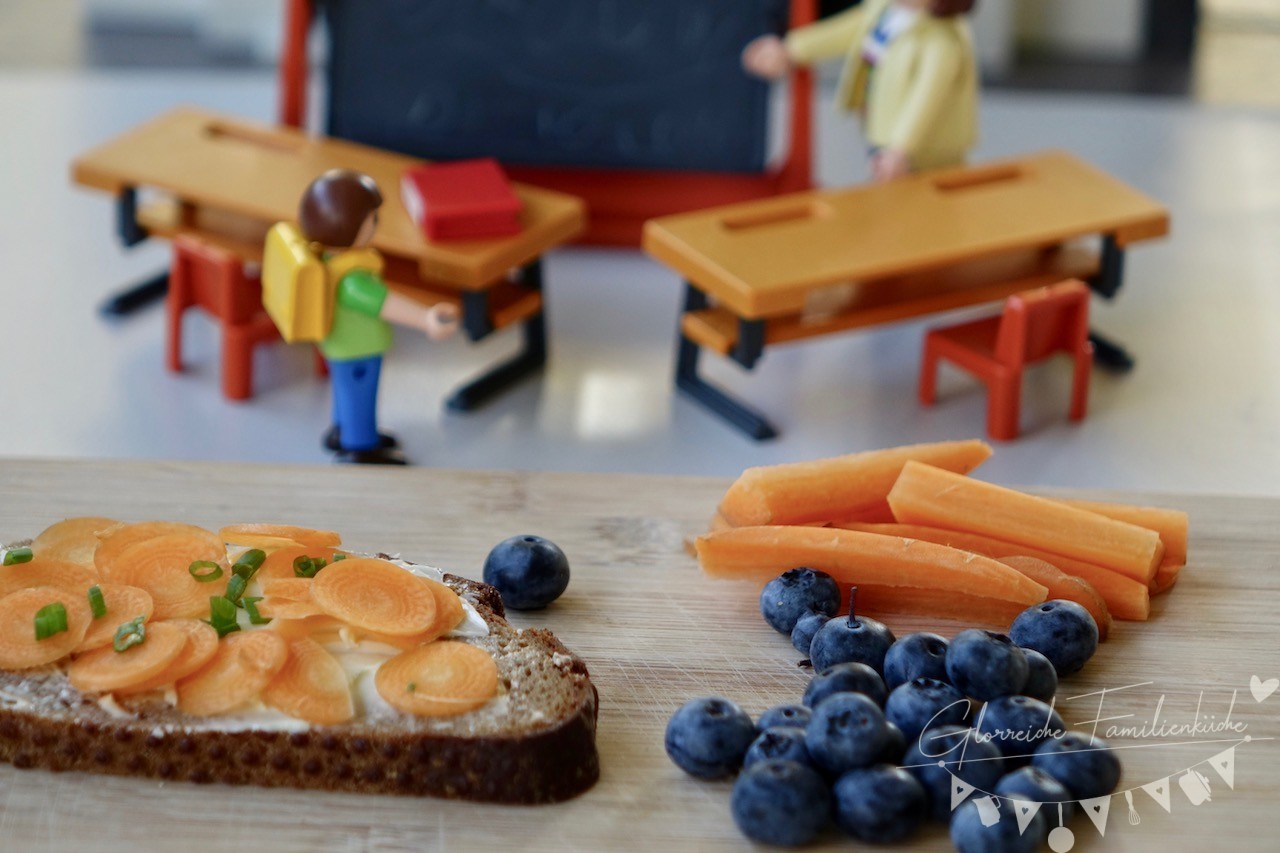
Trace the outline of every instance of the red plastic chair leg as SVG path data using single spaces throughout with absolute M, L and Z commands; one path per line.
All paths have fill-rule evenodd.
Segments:
M 921 403 L 926 406 L 933 405 L 936 400 L 936 385 L 939 362 L 939 357 L 927 334 L 921 364 L 918 388 L 918 395 Z
M 250 323 L 236 326 L 224 326 L 222 348 L 222 386 L 224 397 L 235 400 L 249 399 L 253 393 L 252 382 L 254 339 Z
M 181 354 L 182 324 L 184 313 L 193 303 L 185 261 L 175 252 L 170 271 L 168 291 L 166 297 L 166 322 L 167 328 L 166 351 L 166 365 L 170 371 L 181 372 L 183 368 Z
M 1081 420 L 1086 416 L 1090 377 L 1093 356 L 1091 344 L 1076 356 L 1073 374 L 1073 380 L 1071 401 L 1069 416 L 1070 420 Z
M 318 347 L 314 349 L 314 369 L 317 376 L 323 378 L 328 378 L 329 374 L 327 363 L 320 349 Z
M 1019 433 L 1021 382 L 1022 378 L 1020 372 L 1012 375 L 992 376 L 988 383 L 988 406 L 987 427 L 989 436 L 993 439 L 1006 441 L 1016 439 Z

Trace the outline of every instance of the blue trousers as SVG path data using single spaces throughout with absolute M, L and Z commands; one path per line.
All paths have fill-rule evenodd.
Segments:
M 368 450 L 377 447 L 379 442 L 376 417 L 376 407 L 378 384 L 382 359 L 380 355 L 361 359 L 328 361 L 332 389 L 333 421 L 339 428 L 340 444 L 344 450 Z

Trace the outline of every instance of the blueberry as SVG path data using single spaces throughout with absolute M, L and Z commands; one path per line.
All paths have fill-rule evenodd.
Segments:
M 993 792 L 999 797 L 1062 805 L 1064 821 L 1069 822 L 1074 815 L 1076 804 L 1067 788 L 1054 778 L 1038 768 L 1027 766 L 1005 775 L 997 784 Z
M 1022 650 L 1007 636 L 995 632 L 976 629 L 961 631 L 951 642 L 946 655 L 946 667 L 950 682 L 965 695 L 980 701 L 986 701 L 1008 695 L 1018 694 L 1026 683 L 1029 668 Z
M 831 617 L 824 613 L 810 611 L 798 619 L 790 635 L 792 644 L 797 650 L 806 656 L 809 655 L 813 637 Z
M 970 711 L 970 701 L 950 684 L 935 679 L 918 677 L 894 689 L 890 694 L 885 707 L 886 718 L 900 728 L 908 742 L 915 741 L 924 730 L 941 725 L 965 723 Z
M 815 770 L 800 763 L 782 760 L 766 760 L 755 764 L 743 771 L 734 784 L 731 799 L 731 814 L 740 831 L 753 841 L 778 845 L 802 845 L 815 839 L 825 828 L 828 823 L 831 805 L 827 784 Z
M 980 743 L 975 740 L 971 729 L 956 725 L 945 725 L 927 731 L 907 749 L 902 764 L 922 785 L 930 801 L 930 812 L 935 819 L 947 822 L 951 813 L 952 774 L 982 791 L 991 791 L 1004 772 L 1004 761 L 998 749 L 990 743 Z
M 857 839 L 873 843 L 888 843 L 903 840 L 915 832 L 926 819 L 928 812 L 926 794 L 915 777 L 901 769 L 883 763 L 869 768 L 850 771 L 839 778 L 833 789 L 836 822 L 843 830 Z
M 806 729 L 806 745 L 816 765 L 834 775 L 872 764 L 883 750 L 889 736 L 885 727 L 885 719 L 881 710 L 870 698 L 858 693 L 841 693 L 830 696 L 814 710 L 812 719 Z
M 743 759 L 744 768 L 764 760 L 787 760 L 812 765 L 805 743 L 805 732 L 804 728 L 779 726 L 765 730 L 752 742 Z
M 839 588 L 834 579 L 826 573 L 809 568 L 796 568 L 788 571 L 766 584 L 760 595 L 760 610 L 765 619 L 775 630 L 789 635 L 800 618 L 811 611 L 833 615 L 838 611 L 840 598 Z
M 915 678 L 921 677 L 944 681 L 948 680 L 945 663 L 948 644 L 944 638 L 936 634 L 925 632 L 909 634 L 896 641 L 886 655 L 884 663 L 884 674 L 886 685 L 890 690 Z
M 509 538 L 501 542 L 490 551 L 483 565 L 483 580 L 498 590 L 505 605 L 513 610 L 530 610 L 544 608 L 559 597 L 568 586 L 570 574 L 569 564 L 563 552 L 553 543 L 539 536 L 524 535 Z
M 1038 747 L 1032 756 L 1031 765 L 1040 769 L 1063 784 L 1075 799 L 1087 799 L 1108 795 L 1116 789 L 1121 775 L 1121 765 L 1115 754 L 1103 740 L 1075 732 L 1069 732 L 1060 738 L 1047 740 Z
M 748 748 L 757 735 L 756 728 L 751 719 L 739 706 L 729 700 L 719 697 L 707 697 L 689 701 L 673 715 L 666 728 L 665 745 L 667 753 L 674 763 L 689 774 L 702 778 L 713 779 L 728 776 L 738 769 Z
M 849 692 L 864 694 L 882 708 L 887 697 L 887 690 L 879 674 L 867 664 L 850 662 L 838 664 L 824 670 L 812 678 L 806 690 L 802 701 L 805 706 L 815 708 L 826 698 L 836 693 Z
M 801 705 L 781 705 L 768 710 L 757 720 L 757 728 L 762 731 L 779 726 L 783 726 L 804 728 L 809 722 L 811 715 L 810 709 Z
M 877 763 L 890 764 L 896 766 L 900 764 L 907 748 L 907 739 L 899 727 L 891 722 L 886 721 L 885 728 L 887 736 L 884 747 L 877 759 Z
M 1096 651 L 1099 639 L 1098 628 L 1093 618 L 1084 607 L 1073 601 L 1055 599 L 1034 606 L 1025 610 L 1015 618 L 1009 634 L 1017 645 L 1040 652 L 1050 661 L 1059 677 L 1066 676 L 1080 670 Z
M 1046 837 L 1047 825 L 1043 811 L 1037 812 L 1021 832 L 1013 808 L 1007 804 L 999 804 L 990 797 L 982 797 L 985 805 L 999 817 L 988 826 L 984 824 L 982 811 L 977 800 L 971 799 L 960 804 L 951 820 L 950 829 L 951 840 L 958 853 L 1031 853 L 1037 849 Z
M 1049 703 L 1057 693 L 1058 679 L 1056 671 L 1052 663 L 1042 654 L 1036 650 L 1023 647 L 1024 656 L 1026 657 L 1029 669 L 1028 679 L 1021 692 L 1024 695 Z
M 851 613 L 848 617 L 832 618 L 817 631 L 810 646 L 809 655 L 815 670 L 822 671 L 838 663 L 851 662 L 865 663 L 879 673 L 883 672 L 885 655 L 894 643 L 894 636 L 888 627 L 876 620 L 866 617 L 855 616 Z
M 990 739 L 1006 757 L 1020 757 L 1032 754 L 1040 744 L 1049 739 L 1061 737 L 1067 730 L 1060 715 L 1048 704 L 1027 696 L 1020 695 L 1002 697 L 988 702 L 979 713 L 975 725 L 979 739 Z

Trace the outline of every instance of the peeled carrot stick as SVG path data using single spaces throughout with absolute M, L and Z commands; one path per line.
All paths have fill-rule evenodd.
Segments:
M 1104 567 L 1030 547 L 979 534 L 920 525 L 896 524 L 851 524 L 849 529 L 918 539 L 957 548 L 997 559 L 1016 556 L 1028 556 L 1045 560 L 1066 574 L 1082 579 L 1091 585 L 1103 599 L 1111 616 L 1119 619 L 1144 621 L 1149 617 L 1150 603 L 1148 590 L 1143 584 Z
M 1012 622 L 1026 607 L 1022 604 L 1004 600 L 947 591 L 866 584 L 857 584 L 857 609 L 859 613 L 879 617 L 892 624 L 894 617 L 906 615 L 951 619 L 963 622 L 965 628 L 983 626 L 1007 633 Z M 843 600 L 848 601 L 850 586 L 841 584 Z
M 1163 556 L 1163 543 L 1154 531 L 1044 498 L 990 484 L 917 462 L 908 462 L 887 498 L 898 521 L 975 532 L 1104 566 L 1146 584 L 1153 576 Z
M 1187 556 L 1188 524 L 1188 514 L 1183 511 L 1163 508 L 1063 498 L 1062 503 L 1156 531 L 1164 544 L 1165 551 L 1161 566 L 1185 564 Z
M 262 692 L 262 698 L 265 704 L 293 717 L 319 725 L 333 725 L 347 722 L 356 715 L 346 673 L 338 660 L 318 643 L 308 637 L 290 641 L 288 658 L 284 666 Z
M 1164 564 L 1158 569 L 1149 586 L 1150 594 L 1157 595 L 1166 592 L 1176 584 L 1183 566 L 1178 564 Z
M 746 469 L 729 489 L 718 510 L 731 525 L 740 526 L 821 522 L 857 517 L 868 512 L 883 511 L 886 497 L 907 460 L 920 460 L 948 470 L 966 474 L 991 455 L 991 447 L 982 441 L 971 440 L 914 445 L 859 453 L 828 459 Z
M 375 675 L 375 686 L 379 694 L 393 707 L 405 713 L 423 716 L 449 716 L 467 712 L 483 705 L 496 695 L 498 682 L 497 667 L 491 656 L 482 649 L 460 642 L 440 641 L 406 651 L 382 664 Z
M 1046 600 L 1047 589 L 1014 570 L 986 557 L 924 541 L 841 529 L 794 526 L 759 526 L 738 528 L 701 537 L 695 542 L 702 570 L 714 577 L 767 581 L 794 567 L 811 567 L 831 574 L 839 583 L 940 590 L 1008 601 L 1027 606 Z
M 1017 570 L 1047 587 L 1049 599 L 1062 599 L 1076 602 L 1086 609 L 1093 618 L 1098 629 L 1100 640 L 1106 640 L 1111 624 L 1111 617 L 1104 601 L 1098 592 L 1084 580 L 1065 573 L 1046 560 L 1028 556 L 1001 557 L 1000 562 Z

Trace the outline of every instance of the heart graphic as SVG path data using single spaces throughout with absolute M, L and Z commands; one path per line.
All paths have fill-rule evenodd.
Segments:
M 1264 682 L 1256 675 L 1252 675 L 1250 683 L 1250 690 L 1256 702 L 1261 703 L 1273 694 L 1280 686 L 1280 678 L 1272 678 Z

